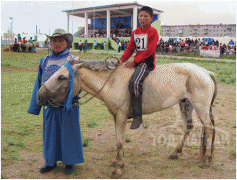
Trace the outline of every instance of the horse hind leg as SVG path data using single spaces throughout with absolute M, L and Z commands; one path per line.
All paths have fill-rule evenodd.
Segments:
M 201 154 L 201 166 L 199 167 L 207 167 L 211 165 L 213 161 L 214 155 L 214 147 L 215 133 L 214 118 L 212 114 L 212 109 L 210 108 L 209 116 L 208 117 L 210 118 L 206 118 L 210 120 L 208 123 L 204 123 L 203 125 L 201 139 L 200 156 Z
M 215 151 L 214 147 L 215 133 L 215 129 L 214 118 L 212 112 L 212 106 L 210 109 L 210 117 L 213 127 L 213 133 L 211 145 L 211 156 L 210 163 L 214 162 L 213 161 L 214 155 L 214 149 Z
M 186 140 L 193 128 L 192 116 L 193 108 L 192 104 L 191 103 L 188 99 L 181 100 L 179 104 L 181 112 L 183 121 L 184 121 L 185 127 L 184 134 L 181 141 L 180 142 L 177 146 L 175 150 L 169 157 L 169 159 L 177 159 L 178 157 L 178 153 L 182 153 L 182 150 Z
M 214 119 L 212 114 L 211 103 L 203 101 L 203 103 L 193 103 L 195 111 L 197 112 L 198 117 L 203 125 L 202 130 L 201 139 L 200 154 L 201 162 L 201 166 L 199 167 L 206 167 L 210 166 L 213 160 L 214 154 L 214 146 L 215 132 Z

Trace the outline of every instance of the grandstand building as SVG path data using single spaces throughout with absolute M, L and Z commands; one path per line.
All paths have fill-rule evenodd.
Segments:
M 88 42 L 88 49 L 92 49 L 95 41 L 98 43 L 97 48 L 101 50 L 101 46 L 105 43 L 111 48 L 117 50 L 118 48 L 118 40 L 121 41 L 127 42 L 130 40 L 130 36 L 125 35 L 128 30 L 131 32 L 140 26 L 138 19 L 138 15 L 139 9 L 143 6 L 135 2 L 133 3 L 125 3 L 102 6 L 90 7 L 78 9 L 67 10 L 63 11 L 67 14 L 67 31 L 70 32 L 69 29 L 70 25 L 69 23 L 72 16 L 80 17 L 85 19 L 84 27 L 80 28 L 80 30 L 74 34 L 73 46 L 71 47 L 74 49 L 78 49 L 79 42 Z M 236 32 L 236 24 L 213 24 L 199 25 L 201 24 L 193 25 L 179 25 L 171 26 L 167 25 L 161 26 L 161 22 L 159 21 L 160 15 L 163 11 L 153 8 L 154 18 L 153 22 L 151 24 L 158 31 L 160 38 L 166 39 L 171 38 L 179 38 L 183 39 L 188 38 L 199 38 L 201 39 L 206 37 L 211 38 L 218 40 L 223 43 L 227 43 L 232 38 L 235 42 Z M 116 35 L 116 40 L 112 37 L 114 36 L 113 31 L 116 29 L 117 32 L 124 34 L 122 36 Z
M 110 47 L 114 49 L 118 49 L 118 44 L 113 40 L 111 32 L 116 29 L 116 32 L 120 31 L 120 32 L 125 34 L 127 30 L 128 31 L 132 31 L 136 29 L 140 25 L 138 19 L 138 14 L 139 10 L 143 5 L 136 3 L 125 3 L 102 6 L 91 7 L 78 9 L 76 9 L 62 11 L 67 13 L 67 20 L 68 18 L 67 25 L 68 29 L 67 30 L 69 33 L 69 27 L 70 17 L 73 16 L 80 17 L 85 19 L 85 23 L 83 28 L 75 34 L 74 33 L 73 49 L 77 49 L 78 43 L 87 41 L 89 48 L 90 48 L 95 40 L 100 44 L 104 42 L 110 43 Z M 155 28 L 160 32 L 160 24 L 159 20 L 160 14 L 164 11 L 158 10 L 153 8 L 154 19 L 152 23 Z M 96 39 L 94 35 L 99 31 L 105 32 L 103 37 L 99 36 Z M 125 36 L 122 38 L 119 37 L 120 40 L 129 41 L 131 37 Z
M 166 25 L 161 27 L 161 34 L 159 34 L 163 37 L 207 37 L 236 37 L 236 24 L 210 24 L 202 25 L 198 24 L 196 25 L 184 25 L 166 26 Z

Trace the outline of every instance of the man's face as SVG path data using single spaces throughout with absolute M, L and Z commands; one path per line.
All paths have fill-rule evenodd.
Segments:
M 145 28 L 146 27 L 152 22 L 153 18 L 149 13 L 145 11 L 141 11 L 139 14 L 138 20 L 139 18 L 139 23 L 140 23 L 142 28 Z
M 52 47 L 52 49 L 54 52 L 56 54 L 66 49 L 67 47 L 67 42 L 64 38 L 60 37 L 57 37 L 53 38 L 51 43 Z

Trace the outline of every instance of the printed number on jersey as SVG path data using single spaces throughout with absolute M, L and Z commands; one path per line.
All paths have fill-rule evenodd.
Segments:
M 136 44 L 136 47 L 138 51 L 143 51 L 147 49 L 148 38 L 148 34 L 134 34 L 134 40 Z

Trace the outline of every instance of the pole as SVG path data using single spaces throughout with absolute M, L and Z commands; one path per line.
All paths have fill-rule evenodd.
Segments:
M 73 18 L 71 18 L 72 20 L 72 36 L 73 34 Z M 73 8 L 73 0 L 72 2 L 72 10 Z
M 13 25 L 13 18 L 11 17 L 9 17 L 10 21 L 10 33 L 12 33 Z
M 67 31 L 69 34 L 69 14 L 67 14 Z

